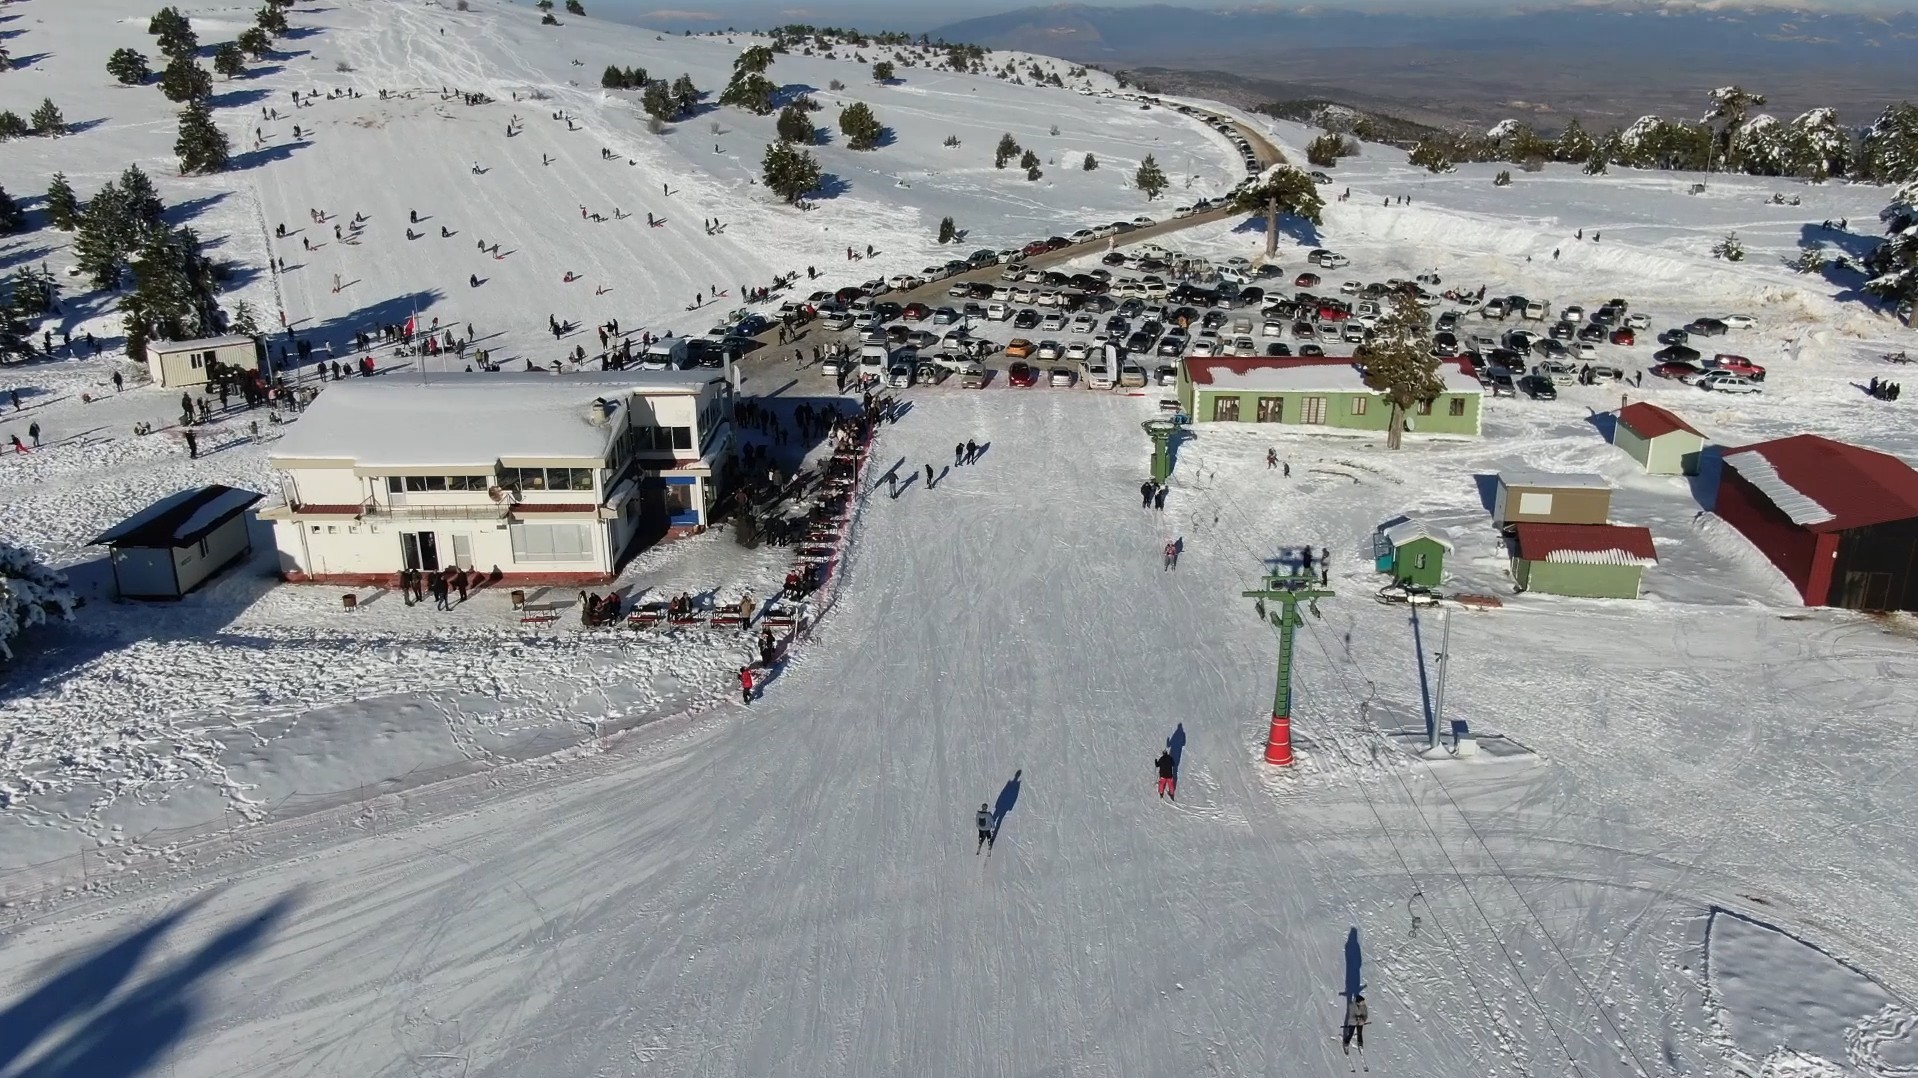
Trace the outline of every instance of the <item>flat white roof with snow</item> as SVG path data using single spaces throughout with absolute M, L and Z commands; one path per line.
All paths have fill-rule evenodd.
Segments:
M 593 421 L 596 398 L 624 403 L 635 396 L 692 394 L 723 375 L 715 371 L 712 378 L 689 377 L 687 372 L 620 371 L 571 374 L 505 373 L 437 375 L 423 381 L 399 375 L 332 382 L 272 450 L 273 462 L 293 459 L 346 459 L 362 466 L 472 466 L 489 464 L 503 458 L 604 458 L 613 424 Z
M 1603 476 L 1593 473 L 1555 473 L 1529 469 L 1504 469 L 1498 473 L 1499 482 L 1508 487 L 1536 487 L 1570 489 L 1610 489 L 1610 484 Z
M 252 346 L 256 339 L 243 335 L 228 335 L 217 337 L 179 341 L 157 341 L 149 342 L 149 351 L 162 354 L 169 354 L 182 351 L 194 351 L 214 349 L 243 345 Z

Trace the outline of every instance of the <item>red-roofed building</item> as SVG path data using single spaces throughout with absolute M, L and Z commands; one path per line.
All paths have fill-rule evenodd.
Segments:
M 1634 402 L 1617 410 L 1611 442 L 1641 464 L 1650 475 L 1695 475 L 1706 440 L 1703 434 L 1672 412 L 1649 402 Z
M 1578 597 L 1615 598 L 1639 598 L 1643 568 L 1657 563 L 1657 553 L 1648 528 L 1605 524 L 1518 523 L 1513 527 L 1512 572 L 1519 590 Z
M 1897 457 L 1806 433 L 1727 451 L 1714 509 L 1719 516 L 1741 532 L 1794 583 L 1806 604 L 1866 610 L 1918 610 L 1918 472 Z

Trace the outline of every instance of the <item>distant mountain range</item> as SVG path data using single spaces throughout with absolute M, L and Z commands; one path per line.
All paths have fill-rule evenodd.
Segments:
M 1470 123 L 1515 114 L 1549 128 L 1572 114 L 1592 122 L 1624 121 L 1651 111 L 1682 115 L 1703 111 L 1705 90 L 1734 82 L 1772 97 L 1771 110 L 1786 114 L 1822 104 L 1837 107 L 1847 122 L 1866 123 L 1886 105 L 1918 93 L 1918 12 L 1828 12 L 1767 6 L 1743 8 L 1677 1 L 1619 1 L 1498 11 L 1416 8 L 1101 6 L 1073 4 L 1029 8 L 950 23 L 930 31 L 935 38 L 1041 53 L 1105 67 L 1145 71 L 1153 81 L 1206 85 L 1208 92 L 1245 105 L 1273 97 L 1258 90 L 1284 84 L 1290 95 L 1352 100 Z

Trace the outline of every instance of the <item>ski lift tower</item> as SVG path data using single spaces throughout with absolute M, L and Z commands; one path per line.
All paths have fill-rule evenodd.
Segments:
M 1147 420 L 1141 425 L 1154 444 L 1151 477 L 1155 484 L 1164 485 L 1168 480 L 1172 464 L 1170 452 L 1171 444 L 1183 431 L 1182 417 Z
M 1265 757 L 1266 763 L 1289 767 L 1293 761 L 1290 734 L 1292 702 L 1292 664 L 1295 630 L 1304 623 L 1298 608 L 1303 602 L 1314 617 L 1321 617 L 1315 600 L 1334 596 L 1331 591 L 1317 584 L 1322 578 L 1314 568 L 1312 547 L 1281 548 L 1279 556 L 1267 563 L 1270 570 L 1261 589 L 1244 592 L 1245 597 L 1255 598 L 1258 614 L 1278 628 L 1279 650 L 1275 690 Z

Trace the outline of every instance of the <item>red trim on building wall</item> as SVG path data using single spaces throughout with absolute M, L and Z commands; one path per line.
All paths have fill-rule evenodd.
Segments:
M 1715 505 L 1717 515 L 1744 535 L 1792 582 L 1807 605 L 1822 605 L 1828 592 L 1831 567 L 1829 553 L 1820 561 L 1818 555 L 1824 538 L 1796 525 L 1761 492 L 1733 469 L 1727 468 L 1723 471 Z

